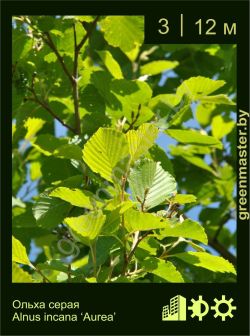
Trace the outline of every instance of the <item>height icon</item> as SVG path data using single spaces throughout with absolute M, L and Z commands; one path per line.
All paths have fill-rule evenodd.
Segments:
M 170 305 L 167 305 L 162 308 L 162 321 L 186 321 L 186 298 L 180 295 L 178 295 L 170 299 Z

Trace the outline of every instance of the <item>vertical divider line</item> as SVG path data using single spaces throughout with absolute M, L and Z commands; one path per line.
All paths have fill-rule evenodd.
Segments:
M 184 18 L 182 12 L 180 15 L 180 35 L 182 38 L 184 33 L 183 26 Z

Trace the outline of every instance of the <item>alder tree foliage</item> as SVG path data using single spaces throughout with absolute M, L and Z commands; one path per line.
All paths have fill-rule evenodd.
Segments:
M 13 264 L 12 274 L 13 282 L 83 282 L 115 283 L 120 282 L 236 282 L 236 252 L 235 195 L 236 138 L 235 109 L 236 90 L 235 69 L 236 45 L 182 44 L 178 45 L 144 44 L 144 19 L 139 16 L 13 16 L 12 96 L 13 192 L 12 246 Z

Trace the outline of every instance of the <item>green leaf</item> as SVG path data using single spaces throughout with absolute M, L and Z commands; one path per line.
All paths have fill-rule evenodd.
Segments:
M 13 228 L 18 228 L 23 229 L 27 227 L 31 227 L 35 228 L 36 226 L 36 222 L 32 212 L 31 204 L 27 204 L 27 205 L 23 212 L 16 215 L 14 213 L 14 208 L 12 212 L 13 216 L 12 221 Z
M 172 175 L 162 169 L 160 162 L 154 162 L 148 159 L 143 159 L 131 170 L 129 178 L 129 183 L 132 193 L 134 200 L 144 204 L 144 209 L 150 209 L 156 206 L 164 201 L 168 197 L 173 193 L 176 192 L 176 182 Z
M 52 16 L 39 16 L 37 20 L 37 25 L 40 30 L 47 32 L 51 30 L 54 27 L 55 23 L 55 18 Z
M 165 228 L 166 226 L 166 221 L 152 214 L 148 213 L 139 212 L 133 209 L 129 209 L 129 210 L 125 212 L 124 216 L 125 222 L 125 226 L 128 231 L 130 234 L 137 231 L 146 231 L 156 229 Z
M 32 143 L 33 147 L 34 147 L 40 152 L 47 156 L 52 155 L 55 150 L 60 147 L 68 143 L 66 139 L 58 138 L 50 134 L 40 134 L 42 135 L 38 135 L 34 141 Z
M 172 175 L 174 175 L 174 173 L 173 166 L 171 161 L 168 157 L 164 150 L 156 144 L 154 144 L 149 150 L 149 152 L 147 156 L 151 159 L 156 162 L 160 162 L 163 169 L 168 172 Z
M 182 155 L 183 159 L 184 159 L 192 164 L 213 174 L 215 174 L 214 170 L 201 158 L 197 156 L 186 155 Z
M 89 141 L 85 144 L 83 152 L 83 159 L 87 164 L 94 172 L 99 173 L 102 177 L 111 182 L 117 182 L 126 171 L 129 158 L 129 148 L 124 134 L 115 130 L 106 128 L 99 128 L 99 130 L 91 137 Z
M 182 253 L 179 253 L 171 256 L 182 260 L 187 263 L 197 267 L 201 267 L 209 270 L 215 272 L 227 273 L 231 273 L 236 274 L 235 268 L 234 267 L 230 262 L 223 258 L 218 256 L 214 256 L 208 253 L 204 252 L 186 252 Z
M 57 41 L 57 47 L 58 51 L 62 54 L 71 57 L 73 60 L 74 54 L 74 37 L 72 38 L 73 33 L 74 35 L 73 28 L 73 24 L 67 23 L 69 24 L 65 24 L 65 27 L 69 26 L 69 28 L 65 29 L 63 32 L 64 35 L 63 38 L 58 38 Z M 76 34 L 77 40 L 77 44 L 79 44 L 81 40 L 86 34 L 86 32 L 83 26 L 80 22 L 76 22 L 75 25 Z M 81 50 L 82 54 L 83 53 L 88 44 L 88 41 L 85 42 Z
M 180 102 L 181 101 L 180 97 L 175 94 L 161 94 L 151 98 L 148 105 L 156 115 L 158 119 L 157 124 L 161 127 L 166 127 L 166 123 L 167 123 L 171 116 L 175 115 L 178 111 L 177 106 Z
M 32 50 L 33 44 L 33 39 L 27 35 L 27 34 L 24 29 L 14 29 L 12 32 L 12 60 L 13 64 L 20 61 L 28 56 L 30 51 Z
M 163 260 L 157 258 L 151 257 L 145 259 L 142 264 L 143 268 L 148 272 L 158 276 L 159 277 L 169 282 L 181 283 L 184 282 L 183 278 L 180 272 L 176 270 L 176 268 L 172 263 L 168 261 L 166 262 Z
M 202 243 L 207 244 L 208 242 L 207 236 L 204 229 L 199 223 L 189 219 L 185 219 L 182 223 L 172 223 L 168 221 L 166 224 L 166 228 L 165 228 L 160 232 L 160 236 L 163 237 L 180 237 L 192 239 L 196 240 Z
M 189 96 L 192 101 L 194 101 L 199 100 L 205 96 L 206 96 L 220 88 L 225 85 L 225 81 L 221 80 L 215 80 L 208 78 L 200 76 L 196 76 L 198 77 L 192 77 L 184 81 L 183 82 L 177 89 L 177 95 L 182 96 L 185 94 Z
M 123 76 L 119 63 L 115 60 L 110 52 L 106 50 L 102 50 L 104 51 L 97 51 L 98 54 L 102 60 L 104 64 L 113 77 L 117 79 L 122 79 L 123 77 Z
M 119 47 L 125 53 L 135 48 L 137 44 L 142 44 L 144 39 L 144 16 L 108 16 L 101 20 L 100 23 L 101 29 L 104 33 L 104 37 L 107 42 L 111 45 L 115 47 Z
M 118 230 L 120 222 L 121 222 L 120 213 L 120 208 L 118 208 L 111 211 L 105 211 L 104 214 L 106 215 L 106 219 L 101 232 L 102 235 L 111 235 Z
M 153 145 L 158 135 L 158 131 L 157 127 L 152 124 L 143 124 L 135 131 L 136 130 L 131 130 L 126 133 L 127 140 L 128 140 L 130 156 L 131 156 L 131 162 L 133 162 L 140 158 L 141 155 L 145 154 L 149 148 Z
M 79 16 L 65 15 L 67 16 L 63 16 L 62 19 L 65 20 L 71 20 L 78 21 L 83 22 L 81 21 L 87 22 L 91 22 L 95 19 L 94 18 L 93 16 Z
M 218 104 L 227 105 L 236 105 L 232 100 L 225 95 L 223 94 L 218 94 L 220 95 L 209 96 L 205 96 L 200 99 L 201 103 L 205 104 L 209 103 L 210 104 L 220 105 Z
M 57 158 L 53 156 L 50 156 L 45 159 L 42 164 L 41 170 L 43 179 L 46 183 L 51 184 L 58 182 L 60 182 L 70 178 L 71 177 L 76 175 L 79 174 L 79 170 L 76 169 L 73 165 L 72 161 L 71 161 L 67 159 Z
M 22 264 L 32 266 L 31 262 L 30 262 L 25 248 L 19 240 L 17 240 L 13 235 L 12 237 L 12 261 Z
M 48 53 L 48 54 L 44 56 L 44 61 L 46 61 L 48 63 L 53 63 L 57 61 L 57 57 L 55 53 L 53 52 L 52 52 Z
M 191 194 L 176 194 L 175 196 L 171 198 L 171 202 L 175 203 L 184 204 L 197 202 L 195 201 L 197 200 L 196 196 L 195 196 Z
M 85 241 L 91 242 L 95 240 L 100 233 L 104 224 L 106 217 L 101 211 L 96 211 L 98 212 L 92 212 L 86 215 L 84 215 L 77 217 L 69 217 L 65 218 L 64 222 L 76 233 L 80 240 L 83 240 L 85 244 L 87 242 Z
M 12 282 L 15 283 L 32 283 L 33 281 L 32 277 L 29 273 L 25 271 L 17 265 L 17 264 L 13 262 L 12 265 Z
M 71 97 L 64 97 L 50 96 L 49 98 L 49 102 L 53 104 L 55 102 L 59 104 L 64 106 L 66 108 L 65 111 L 65 112 L 70 114 L 74 114 L 74 103 Z M 58 140 L 60 140 L 59 138 Z
M 146 237 L 142 240 L 140 242 L 136 250 L 135 254 L 138 259 L 140 259 L 140 254 L 142 257 L 141 259 L 145 259 L 145 256 L 152 255 L 156 255 L 157 253 L 157 251 L 160 247 L 160 243 L 154 238 L 150 236 Z
M 114 80 L 111 82 L 110 89 L 111 91 L 119 101 L 122 105 L 122 116 L 125 116 L 130 123 L 136 118 L 138 113 L 139 113 L 137 121 L 139 120 L 139 118 L 143 119 L 143 114 L 148 114 L 149 109 L 144 106 L 150 99 L 152 95 L 152 90 L 150 86 L 145 82 L 137 80 L 128 80 L 123 79 L 119 80 Z M 139 106 L 142 108 L 139 111 Z M 113 113 L 117 113 L 115 110 Z M 134 117 L 131 115 L 134 114 Z
M 45 155 L 49 156 L 51 155 L 62 158 L 78 160 L 80 161 L 82 158 L 82 153 L 81 149 L 78 145 L 74 144 L 69 144 L 67 139 L 61 138 L 57 138 L 52 135 L 48 134 L 43 134 L 38 136 L 32 144 L 37 150 Z
M 177 112 L 171 116 L 171 118 L 168 123 L 169 126 L 175 125 L 179 125 L 192 118 L 192 111 L 190 107 L 189 103 L 184 103 L 183 107 L 180 103 L 180 107 L 176 108 Z
M 47 194 L 41 194 L 36 202 L 33 207 L 33 213 L 38 225 L 44 228 L 50 229 L 60 224 L 67 215 L 69 211 L 72 206 L 69 204 L 56 198 L 48 196 Z
M 94 206 L 101 205 L 103 204 L 101 202 L 97 202 L 94 198 L 94 194 L 88 191 L 84 190 L 76 189 L 77 188 L 72 189 L 64 187 L 60 187 L 53 190 L 50 194 L 50 196 L 53 197 L 59 198 L 75 206 L 80 207 L 86 208 L 92 210 L 93 210 Z
M 211 123 L 212 130 L 212 134 L 215 138 L 220 139 L 224 137 L 226 135 L 230 133 L 235 126 L 236 123 L 232 120 L 226 120 L 220 115 L 216 115 L 212 120 L 212 125 Z
M 169 129 L 165 131 L 166 134 L 180 142 L 183 143 L 198 145 L 204 145 L 214 147 L 220 149 L 224 148 L 223 147 L 222 143 L 217 139 L 211 136 L 206 135 L 202 134 L 198 131 L 190 130 L 170 129 Z
M 141 66 L 140 69 L 141 74 L 144 75 L 156 75 L 168 70 L 174 69 L 174 68 L 180 63 L 176 61 L 160 60 L 158 61 L 153 61 Z
M 211 167 L 199 156 L 195 156 L 194 153 L 201 154 L 210 154 L 210 152 L 209 147 L 201 146 L 189 146 L 191 145 L 183 146 L 177 146 L 169 145 L 169 147 L 171 155 L 176 156 L 180 156 L 185 160 L 196 166 L 200 168 L 208 171 L 213 174 L 215 174 L 215 173 Z
M 73 144 L 65 144 L 65 145 L 58 147 L 60 148 L 55 149 L 53 153 L 51 154 L 57 157 L 62 158 L 71 159 L 81 161 L 82 159 L 82 152 L 81 148 L 77 145 Z
M 197 108 L 196 109 L 196 118 L 200 125 L 202 126 L 206 126 L 209 124 L 210 124 L 212 116 L 216 108 L 216 105 L 214 104 L 198 104 Z
M 40 270 L 53 270 L 65 273 L 68 273 L 69 270 L 67 265 L 62 262 L 63 261 L 58 260 L 54 259 L 56 260 L 48 260 L 44 263 L 38 263 L 36 267 Z M 71 274 L 77 275 L 82 272 L 80 271 L 82 270 L 77 270 L 71 269 Z

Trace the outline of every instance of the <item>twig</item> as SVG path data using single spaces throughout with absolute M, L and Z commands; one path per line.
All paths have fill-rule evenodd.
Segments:
M 186 240 L 181 237 L 179 237 L 169 248 L 169 249 L 163 251 L 163 252 L 159 258 L 161 258 L 161 259 L 165 258 L 172 249 L 179 245 L 179 243 L 183 242 Z
M 121 223 L 123 234 L 123 255 L 124 259 L 123 264 L 122 274 L 125 275 L 126 270 L 127 266 L 127 257 L 128 259 L 126 246 L 127 242 L 126 237 L 125 220 L 124 215 L 123 213 L 121 216 Z M 126 174 L 125 176 L 122 176 L 121 189 L 121 202 L 124 202 L 125 196 L 125 190 L 127 178 Z
M 43 273 L 42 273 L 40 269 L 37 268 L 33 265 L 32 265 L 34 270 L 42 276 L 44 282 L 52 283 L 51 282 Z
M 222 229 L 225 224 L 231 217 L 231 216 L 228 212 L 228 214 L 224 216 L 220 222 L 217 230 L 213 238 L 214 240 L 218 240 L 217 239 Z
M 139 237 L 139 234 L 137 235 L 135 235 L 131 250 L 130 251 L 127 257 L 127 262 L 126 269 L 133 256 L 137 247 L 138 247 L 139 243 L 151 233 L 151 231 L 147 231 L 145 234 Z M 139 233 L 139 231 L 137 232 Z
M 208 242 L 209 245 L 218 252 L 220 253 L 220 255 L 229 261 L 236 267 L 237 261 L 236 257 L 221 245 L 217 240 L 218 239 L 209 239 Z
M 127 120 L 127 123 L 129 124 L 129 128 L 125 131 L 127 132 L 132 129 L 134 125 L 138 119 L 140 114 L 141 106 L 141 104 L 139 104 L 137 113 L 134 119 L 133 113 L 134 114 L 133 110 L 132 112 L 132 121 L 130 124 Z
M 44 35 L 47 37 L 43 39 L 52 50 L 55 54 L 63 69 L 66 75 L 69 79 L 72 84 L 73 84 L 73 79 L 67 67 L 66 66 L 63 58 L 58 51 L 49 33 L 50 32 L 44 32 Z
M 215 250 L 220 253 L 221 256 L 228 260 L 235 266 L 237 261 L 236 257 L 226 249 L 225 248 L 217 239 L 218 235 L 224 224 L 223 224 L 218 230 L 215 237 L 213 238 L 208 238 L 208 245 L 209 245 Z M 184 216 L 185 219 L 187 219 L 187 216 L 183 214 L 181 214 L 178 210 L 177 215 L 180 216 Z
M 73 90 L 74 108 L 75 116 L 75 129 L 77 134 L 80 135 L 81 133 L 80 123 L 79 106 L 79 101 L 78 82 L 78 58 L 79 52 L 77 44 L 77 38 L 76 33 L 75 24 L 73 24 L 74 36 L 74 56 L 73 75 L 73 80 L 72 84 Z
M 42 107 L 55 119 L 59 121 L 62 125 L 70 130 L 74 133 L 76 133 L 74 128 L 73 128 L 64 122 L 60 117 L 56 115 L 47 103 L 38 98 L 38 97 L 35 91 L 34 86 L 34 80 L 35 76 L 33 75 L 32 83 L 31 88 L 28 88 L 28 90 L 32 93 L 33 97 L 28 97 L 27 100 L 33 101 L 37 103 Z
M 86 33 L 86 34 L 82 39 L 78 45 L 77 42 L 76 28 L 74 23 L 73 25 L 74 39 L 74 53 L 73 72 L 73 76 L 71 77 L 72 81 L 71 80 L 73 91 L 74 106 L 75 116 L 75 128 L 76 134 L 80 135 L 81 133 L 81 127 L 79 109 L 79 100 L 78 79 L 78 59 L 81 49 L 86 42 L 90 36 L 96 25 L 99 18 L 99 16 L 97 16 L 93 22 L 90 28 Z
M 90 244 L 90 249 L 92 258 L 93 268 L 93 273 L 94 277 L 97 277 L 97 271 L 96 256 L 96 244 L 95 242 L 92 244 Z
M 97 16 L 94 21 L 93 21 L 91 26 L 89 30 L 88 30 L 86 34 L 80 42 L 77 47 L 78 51 L 80 52 L 81 49 L 87 40 L 90 36 L 92 32 L 96 26 L 98 19 L 99 21 L 100 16 Z M 83 26 L 83 23 L 82 24 Z
M 71 264 L 68 265 L 68 270 L 67 275 L 68 277 L 67 282 L 71 282 L 71 272 L 72 268 L 71 270 Z

